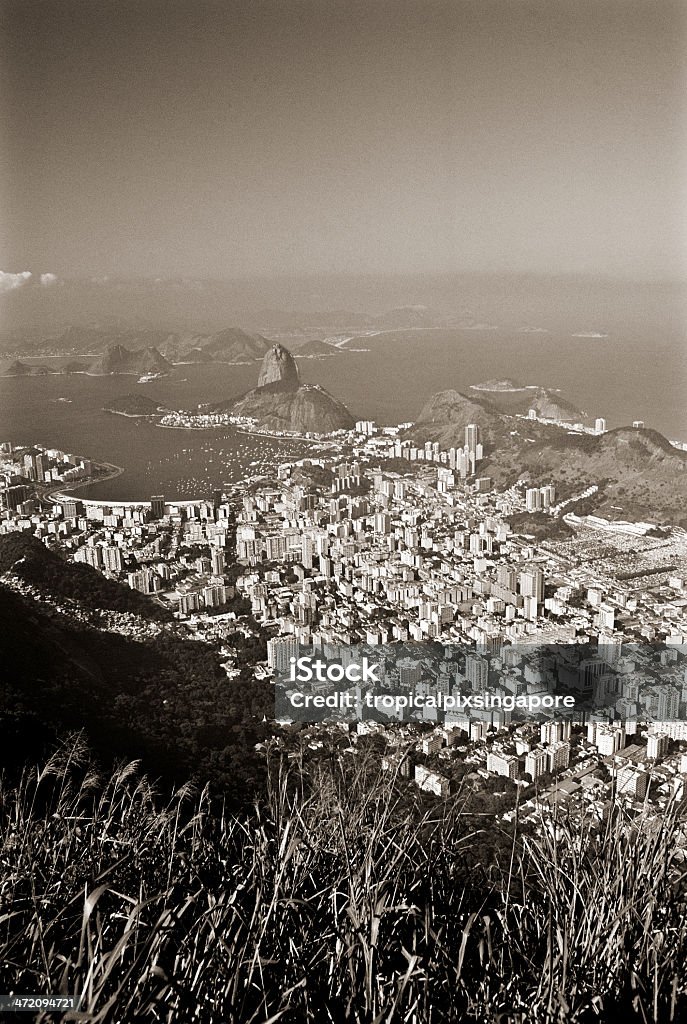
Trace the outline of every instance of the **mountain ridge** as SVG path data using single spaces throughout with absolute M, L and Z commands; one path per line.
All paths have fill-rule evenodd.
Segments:
M 94 375 L 125 374 L 168 373 L 172 368 L 171 363 L 154 347 L 137 350 L 129 350 L 121 344 L 109 346 L 103 354 L 90 363 L 87 372 Z

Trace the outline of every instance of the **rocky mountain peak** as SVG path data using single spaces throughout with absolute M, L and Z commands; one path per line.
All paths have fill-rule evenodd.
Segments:
M 258 380 L 258 388 L 274 384 L 295 388 L 299 387 L 299 375 L 296 363 L 290 352 L 280 344 L 276 344 L 264 355 Z

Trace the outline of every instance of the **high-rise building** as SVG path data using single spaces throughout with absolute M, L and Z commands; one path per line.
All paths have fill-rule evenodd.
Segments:
M 618 771 L 616 783 L 616 795 L 625 795 L 633 797 L 636 799 L 643 799 L 646 795 L 648 783 L 648 778 L 647 773 L 629 766 L 625 766 Z
M 115 545 L 107 545 L 102 548 L 103 564 L 105 570 L 113 572 L 121 572 L 123 566 L 121 549 Z
M 95 546 L 87 545 L 78 550 L 74 556 L 74 560 L 82 562 L 99 570 L 103 565 L 102 546 Z
M 286 636 L 273 638 L 267 641 L 267 659 L 268 667 L 279 673 L 288 673 L 291 667 L 291 658 L 298 658 L 299 643 L 295 636 Z
M 213 547 L 211 550 L 211 570 L 213 575 L 218 576 L 224 575 L 225 559 L 224 549 Z
M 301 542 L 301 561 L 305 569 L 312 569 L 313 563 L 313 542 L 311 537 L 304 535 Z
M 665 755 L 668 751 L 670 743 L 669 735 L 663 733 L 649 733 L 647 740 L 647 758 L 655 760 Z
M 543 748 L 535 748 L 526 755 L 524 770 L 534 781 L 547 771 L 548 758 L 547 751 Z
M 596 729 L 595 744 L 600 755 L 605 757 L 611 756 L 625 746 L 625 729 L 621 726 L 620 728 L 611 726 L 598 724 Z
M 657 721 L 666 721 L 678 718 L 679 712 L 680 697 L 677 688 L 669 685 L 660 686 L 655 689 L 656 699 L 656 704 L 655 717 Z
M 151 514 L 154 519 L 160 519 L 164 517 L 165 511 L 165 500 L 163 495 L 151 496 Z
M 398 662 L 399 676 L 399 683 L 400 687 L 417 685 L 420 681 L 422 676 L 421 663 L 407 658 Z
M 544 589 L 544 573 L 540 566 L 535 566 L 534 568 L 522 571 L 519 577 L 519 584 L 520 592 L 523 597 L 533 597 L 539 605 L 543 601 Z
M 199 610 L 200 608 L 200 595 L 194 592 L 181 595 L 179 598 L 179 610 L 181 614 L 187 615 Z
M 286 552 L 286 542 L 285 537 L 280 534 L 270 535 L 265 538 L 266 554 L 268 561 L 280 561 L 284 559 Z
M 507 565 L 498 565 L 496 572 L 496 580 L 499 586 L 504 587 L 513 592 L 515 592 L 517 585 L 517 574 L 515 569 Z
M 518 778 L 519 770 L 519 761 L 516 755 L 510 755 L 492 751 L 487 754 L 486 770 L 514 780 Z
M 561 740 L 547 746 L 546 750 L 548 761 L 548 770 L 553 773 L 566 769 L 569 765 L 570 751 L 570 742 Z
M 203 588 L 203 600 L 206 608 L 222 607 L 226 602 L 228 588 L 223 585 L 219 584 Z
M 547 509 L 551 507 L 555 500 L 555 487 L 551 484 L 541 486 L 540 490 L 541 502 L 541 507 Z
M 528 488 L 526 491 L 526 507 L 528 512 L 538 511 L 542 506 L 542 498 L 540 488 Z
M 45 453 L 41 453 L 36 455 L 34 460 L 36 473 L 36 479 L 40 482 L 44 482 L 47 478 L 50 461 L 48 457 Z
M 476 456 L 477 452 L 477 447 L 480 442 L 480 430 L 477 424 L 472 423 L 465 426 L 465 446 L 471 456 Z
M 76 499 L 63 499 L 60 503 L 65 519 L 75 518 L 83 513 L 83 505 L 81 501 Z
M 440 797 L 447 797 L 450 792 L 450 785 L 449 780 L 437 773 L 431 771 L 421 765 L 416 765 L 414 771 L 415 781 L 419 788 Z
M 331 578 L 333 571 L 333 564 L 332 559 L 325 555 L 320 555 L 319 560 L 319 570 L 321 574 L 327 578 Z
M 386 513 L 376 513 L 374 517 L 374 533 L 384 535 L 389 533 L 391 528 L 391 517 Z
M 542 723 L 540 727 L 540 740 L 542 743 L 553 744 L 563 740 L 569 740 L 571 733 L 571 725 L 569 720 L 553 720 L 551 721 Z
M 474 690 L 482 689 L 486 687 L 488 678 L 488 661 L 484 658 L 478 655 L 467 655 L 466 660 L 465 675 Z
M 606 422 L 605 418 L 599 417 L 595 419 L 595 434 L 603 434 L 606 430 Z

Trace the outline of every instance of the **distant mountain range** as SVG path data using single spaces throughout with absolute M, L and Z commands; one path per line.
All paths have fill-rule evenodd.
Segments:
M 3 375 L 43 372 L 137 372 L 136 369 L 107 369 L 108 365 L 125 366 L 127 361 L 164 359 L 168 369 L 173 362 L 248 362 L 261 359 L 273 343 L 259 335 L 247 333 L 239 328 L 228 328 L 214 333 L 202 334 L 182 334 L 148 330 L 119 330 L 79 327 L 70 327 L 60 335 L 50 339 L 50 343 L 37 347 L 59 353 L 90 357 L 89 361 L 73 360 L 60 364 L 57 369 L 45 368 L 39 371 L 22 368 L 29 365 L 16 360 L 7 364 Z M 156 368 L 151 364 L 150 368 L 139 372 L 151 372 Z
M 31 376 L 51 374 L 87 373 L 93 375 L 126 374 L 167 374 L 172 370 L 172 364 L 154 347 L 132 350 L 118 344 L 109 347 L 100 355 L 91 360 L 71 360 L 65 363 L 50 366 L 29 364 L 18 359 L 0 368 L 0 376 Z
M 316 339 L 313 339 L 300 345 L 294 354 L 295 358 L 324 358 L 340 353 L 339 349 L 331 343 Z
M 9 361 L 0 371 L 0 376 L 32 376 L 50 373 L 68 373 L 83 372 L 95 375 L 118 373 L 126 374 L 169 373 L 174 363 L 214 362 L 246 363 L 262 359 L 272 343 L 257 335 L 250 335 L 238 329 L 231 328 L 211 335 L 201 335 L 183 339 L 175 335 L 165 335 L 159 346 L 149 345 L 143 348 L 131 349 L 119 342 L 106 345 L 102 353 L 90 359 L 73 359 L 51 365 L 33 365 L 20 360 Z M 85 349 L 96 349 L 103 339 L 86 332 L 76 332 Z M 131 337 L 131 341 L 150 340 L 147 331 L 143 335 Z M 112 336 L 108 333 L 104 336 L 109 340 Z
M 155 347 L 172 362 L 207 361 L 209 356 L 216 360 L 233 362 L 260 359 L 275 340 L 283 340 L 296 349 L 315 341 L 314 347 L 307 354 L 324 354 L 322 337 L 352 336 L 377 331 L 413 329 L 420 327 L 458 326 L 472 323 L 471 314 L 449 315 L 421 306 L 403 306 L 378 315 L 339 310 L 318 313 L 269 310 L 245 315 L 249 328 L 231 327 L 208 331 L 155 328 L 123 322 L 115 317 L 111 323 L 71 324 L 61 330 L 36 328 L 5 333 L 0 339 L 0 351 L 20 355 L 94 355 L 115 346 L 137 349 Z M 262 335 L 267 331 L 272 340 Z
M 164 356 L 173 362 L 207 362 L 211 361 L 232 362 L 245 362 L 261 359 L 269 349 L 272 343 L 259 335 L 250 334 L 238 328 L 229 328 L 215 333 L 187 336 L 171 335 L 159 347 Z
M 20 360 L 15 360 L 7 365 L 0 373 L 0 376 L 39 376 L 49 374 L 53 372 L 48 366 L 42 365 L 28 364 Z
M 116 373 L 121 374 L 137 374 L 166 373 L 170 371 L 172 367 L 170 362 L 163 356 L 157 348 L 153 347 L 132 351 L 121 345 L 115 345 L 110 347 L 88 367 L 88 372 L 95 375 Z

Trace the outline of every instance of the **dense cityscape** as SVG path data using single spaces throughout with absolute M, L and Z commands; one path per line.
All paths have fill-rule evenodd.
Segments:
M 577 669 L 576 692 L 593 697 L 596 713 L 518 722 L 508 710 L 438 711 L 433 707 L 310 722 L 307 743 L 315 750 L 348 736 L 351 757 L 360 736 L 383 735 L 382 768 L 444 799 L 467 777 L 477 790 L 499 776 L 512 783 L 497 812 L 508 821 L 517 800 L 520 816 L 564 803 L 603 820 L 612 801 L 621 801 L 637 813 L 659 812 L 671 798 L 682 798 L 687 778 L 687 692 L 683 646 L 687 641 L 687 542 L 685 531 L 575 514 L 575 507 L 594 493 L 593 485 L 561 503 L 551 482 L 535 487 L 523 479 L 500 493 L 480 471 L 483 449 L 479 426 L 467 424 L 461 448 L 412 441 L 412 424 L 384 428 L 359 420 L 352 430 L 312 437 L 314 457 L 280 464 L 275 477 L 254 477 L 198 500 L 97 501 L 57 490 L 90 480 L 101 470 L 86 458 L 50 449 L 2 444 L 0 534 L 27 532 L 60 553 L 148 596 L 174 614 L 175 626 L 156 625 L 132 615 L 109 615 L 106 628 L 140 638 L 169 628 L 219 645 L 229 687 L 239 671 L 227 635 L 267 633 L 267 658 L 254 665 L 255 678 L 273 680 L 276 690 L 290 663 L 305 649 L 336 658 L 356 647 L 387 652 L 417 644 L 418 656 L 393 658 L 380 692 L 399 694 L 438 692 L 530 695 L 547 691 L 547 654 L 576 646 L 587 655 Z M 422 642 L 439 642 L 450 659 L 428 689 L 423 681 Z M 527 530 L 529 516 L 568 525 L 568 535 L 539 540 Z M 1 582 L 22 592 L 27 587 L 10 569 Z

